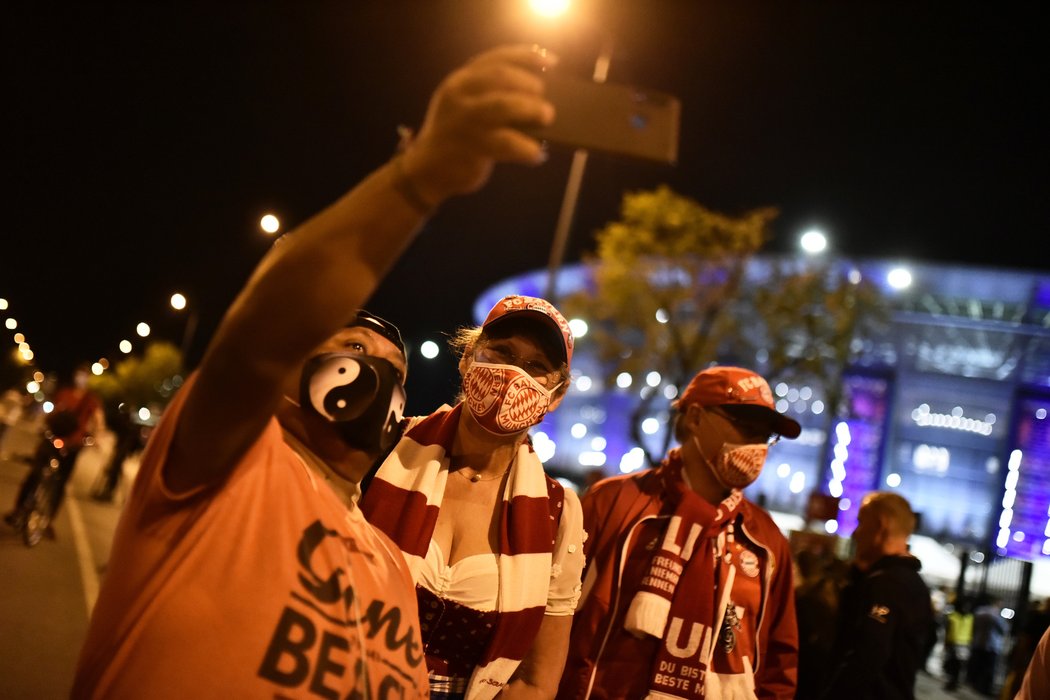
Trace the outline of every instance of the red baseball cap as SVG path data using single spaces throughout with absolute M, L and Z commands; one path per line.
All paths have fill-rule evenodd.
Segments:
M 798 422 L 776 410 L 772 391 L 764 378 L 754 372 L 743 368 L 730 366 L 715 366 L 699 372 L 690 382 L 674 406 L 681 407 L 694 403 L 703 406 L 746 405 L 766 408 L 771 414 L 771 424 L 774 431 L 786 438 L 793 439 L 799 436 L 801 428 Z
M 507 295 L 493 306 L 482 325 L 483 330 L 494 322 L 512 315 L 525 314 L 541 322 L 556 332 L 564 352 L 564 362 L 568 368 L 571 363 L 574 341 L 573 336 L 568 323 L 559 311 L 549 302 L 541 298 L 517 295 Z

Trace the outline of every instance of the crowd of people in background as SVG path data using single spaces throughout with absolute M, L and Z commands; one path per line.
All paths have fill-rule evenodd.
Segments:
M 863 497 L 849 559 L 793 546 L 767 511 L 744 496 L 778 439 L 799 437 L 800 424 L 777 410 L 767 380 L 748 368 L 720 365 L 700 368 L 673 404 L 675 445 L 654 468 L 619 476 L 598 475 L 577 492 L 547 475 L 528 435 L 570 390 L 573 336 L 563 315 L 545 299 L 517 296 L 501 299 L 479 327 L 463 327 L 453 338 L 463 384 L 457 402 L 421 417 L 403 417 L 408 356 L 396 325 L 361 308 L 427 218 L 447 199 L 481 189 L 498 163 L 542 164 L 543 148 L 519 128 L 548 124 L 555 116 L 543 96 L 541 75 L 557 58 L 529 46 L 489 50 L 451 74 L 435 91 L 422 126 L 395 157 L 272 249 L 229 309 L 200 364 L 182 386 L 150 440 L 123 510 L 76 674 L 73 697 L 274 696 L 512 698 L 913 698 L 917 674 L 929 670 L 940 637 L 946 689 L 966 683 L 984 695 L 1019 692 L 1022 698 L 1046 697 L 1049 610 L 1035 607 L 1012 633 L 996 595 L 944 597 L 923 581 L 920 561 L 908 550 L 917 515 L 899 493 L 878 491 Z M 102 407 L 80 370 L 57 394 L 47 429 L 62 432 L 72 449 L 61 475 L 68 480 L 80 448 L 103 424 Z M 111 500 L 125 459 L 141 445 L 127 406 L 117 403 L 103 417 L 118 438 L 97 497 Z M 1 427 L 18 404 L 5 394 Z
M 847 692 L 850 697 L 896 697 L 895 691 L 883 690 L 867 693 L 866 688 L 879 688 L 877 655 L 869 644 L 872 630 L 884 637 L 893 634 L 893 606 L 886 606 L 887 613 L 872 626 L 873 617 L 857 614 L 858 602 L 850 602 L 850 589 L 872 573 L 864 574 L 865 549 L 877 540 L 883 544 L 867 554 L 868 566 L 888 555 L 891 561 L 907 561 L 908 510 L 902 498 L 891 494 L 871 494 L 865 501 L 857 531 L 852 535 L 857 553 L 851 562 L 824 548 L 796 547 L 790 553 L 793 568 L 794 603 L 797 622 L 797 679 L 793 698 L 836 698 Z M 1001 596 L 986 592 L 973 593 L 955 592 L 951 586 L 942 585 L 929 588 L 929 616 L 918 589 L 904 595 L 900 601 L 915 605 L 904 617 L 912 621 L 906 634 L 916 640 L 914 650 L 908 644 L 890 640 L 885 649 L 909 649 L 907 655 L 916 657 L 915 670 L 942 678 L 945 689 L 951 692 L 965 685 L 983 696 L 1003 699 L 1044 697 L 1047 687 L 1047 636 L 1050 632 L 1050 599 L 1033 601 L 1020 625 L 1012 625 L 1002 612 L 1008 604 Z M 553 386 L 552 395 L 568 381 L 571 336 L 560 312 L 544 300 L 526 297 L 512 297 L 501 301 L 483 326 L 460 329 L 457 344 L 465 365 L 463 403 L 456 405 L 473 417 L 484 405 L 492 409 L 493 420 L 500 412 L 495 403 L 475 400 L 473 410 L 467 401 L 468 369 L 475 362 L 493 358 L 492 352 L 504 354 L 494 359 L 527 360 L 531 379 Z M 499 542 L 509 538 L 498 530 L 500 517 L 493 517 L 488 528 L 470 528 L 491 543 L 489 553 L 472 554 L 461 549 L 453 565 L 444 567 L 441 547 L 431 539 L 419 549 L 425 554 L 413 557 L 405 550 L 409 561 L 418 560 L 422 574 L 416 573 L 416 588 L 420 606 L 440 607 L 443 613 L 456 608 L 458 615 L 441 615 L 439 623 L 422 622 L 420 631 L 422 643 L 448 632 L 462 631 L 470 627 L 469 614 L 462 614 L 478 603 L 478 588 L 471 579 L 479 568 L 497 569 Z M 367 482 L 379 484 L 363 502 L 377 504 L 375 513 L 364 512 L 382 527 L 390 527 L 395 541 L 405 536 L 404 528 L 398 533 L 396 523 L 412 523 L 405 510 L 391 509 L 384 515 L 382 504 L 389 502 L 393 465 L 410 475 L 420 468 L 420 457 L 390 459 L 395 454 L 411 452 L 422 434 L 435 441 L 430 450 L 445 449 L 440 443 L 463 444 L 454 439 L 458 422 L 450 419 L 452 408 L 445 406 L 428 419 L 444 424 L 430 432 L 418 427 L 427 417 L 406 420 L 404 427 L 416 428 L 404 434 L 408 441 L 395 450 L 392 442 L 387 457 L 374 465 L 386 464 L 377 483 L 374 467 Z M 625 526 L 614 526 L 615 504 L 625 486 L 635 487 L 636 480 L 659 478 L 669 463 L 665 462 L 660 468 L 627 477 L 609 479 L 597 469 L 575 488 L 567 490 L 574 504 L 577 490 L 583 500 L 583 522 L 589 537 L 595 538 L 589 547 L 589 565 L 600 571 L 610 567 L 608 550 L 600 542 L 613 536 Z M 594 615 L 595 601 L 603 599 L 593 588 L 577 605 L 578 592 L 570 586 L 561 588 L 563 620 L 575 626 L 559 697 L 577 697 L 580 678 L 591 680 L 585 671 L 595 660 L 587 661 L 587 649 L 597 637 L 590 623 L 608 624 L 620 618 L 626 625 L 627 614 L 611 612 L 606 598 L 598 615 Z M 452 513 L 466 513 L 468 527 L 474 524 L 478 504 L 486 512 L 495 513 L 493 497 L 503 499 L 518 455 L 507 459 L 506 452 L 499 460 L 489 460 L 498 470 L 491 474 L 470 466 L 466 457 L 448 455 L 448 475 L 463 477 L 451 480 L 452 486 L 462 482 L 462 493 L 451 492 Z M 132 418 L 128 403 L 102 401 L 103 420 L 93 410 L 84 412 L 86 422 L 94 421 L 92 431 L 107 430 L 113 433 L 112 447 L 98 477 L 94 496 L 100 500 L 110 500 L 119 475 L 118 466 L 142 445 L 143 427 Z M 461 645 L 462 634 L 453 645 L 427 644 L 426 667 L 454 674 L 443 679 L 444 686 L 465 694 L 467 682 L 479 666 L 491 637 L 479 636 L 471 646 Z M 716 367 L 699 374 L 675 404 L 681 424 L 675 433 L 683 447 L 674 449 L 668 459 L 681 459 L 680 450 L 703 449 L 688 436 L 684 416 L 691 404 L 714 406 L 721 411 L 734 410 L 719 398 L 697 393 L 698 382 L 706 377 L 738 373 L 761 387 L 762 378 L 739 368 Z M 618 627 L 613 639 L 622 636 L 631 652 L 617 651 L 615 645 L 606 650 L 604 661 L 629 657 L 638 669 L 621 675 L 620 683 L 640 685 L 638 690 L 625 693 L 624 697 L 642 696 L 654 654 L 645 650 L 654 645 L 627 633 L 627 627 Z M 12 388 L 2 393 L 4 431 L 30 424 L 47 431 L 65 419 L 36 420 L 38 409 L 32 396 Z M 896 514 L 904 520 L 896 538 L 878 535 L 869 516 L 872 505 L 887 500 L 900 510 Z M 516 445 L 530 455 L 527 427 L 514 431 L 502 430 L 497 443 Z M 572 539 L 581 540 L 583 531 L 570 524 L 560 535 L 554 551 L 564 561 Z M 518 348 L 505 347 L 500 343 L 517 343 L 515 331 L 534 337 L 532 358 Z M 527 311 L 504 330 L 488 322 L 498 319 L 507 308 L 512 312 Z M 638 561 L 631 576 L 625 578 L 632 590 L 643 583 Z M 577 580 L 583 563 L 584 546 L 574 547 Z M 536 415 L 555 408 L 564 391 L 559 391 L 554 401 L 545 400 Z M 767 440 L 774 434 L 764 425 L 751 436 Z M 532 659 L 538 680 L 549 662 Z M 10 457 L 4 433 L 0 432 L 0 456 Z M 886 590 L 904 593 L 909 588 L 894 580 Z M 579 505 L 575 505 L 567 523 L 580 522 Z M 475 613 L 481 621 L 496 619 L 494 614 L 481 611 Z M 862 659 L 866 662 L 851 670 L 845 659 Z M 76 382 L 59 382 L 59 387 L 66 395 Z M 569 643 L 569 627 L 564 628 L 562 643 L 554 642 L 553 647 Z M 850 680 L 850 690 L 835 689 L 844 677 Z M 498 587 L 487 594 L 490 607 L 498 596 Z M 864 598 L 858 609 L 870 611 L 872 601 Z M 68 410 L 68 404 L 80 405 L 67 395 L 60 404 Z M 436 532 L 447 526 L 454 533 L 456 529 L 435 519 Z M 621 600 L 634 600 L 636 593 L 621 595 Z M 557 488 L 549 477 L 542 477 L 549 488 Z M 488 495 L 483 499 L 474 498 L 483 488 Z M 607 575 L 595 574 L 597 583 L 608 579 Z M 760 681 L 755 687 L 773 687 L 766 681 Z M 540 618 L 560 608 L 548 608 L 546 613 L 539 612 Z M 475 463 L 481 453 L 469 451 Z M 915 677 L 906 668 L 904 678 Z M 885 577 L 874 578 L 887 586 Z M 754 427 L 745 421 L 742 430 Z M 611 527 L 612 536 L 602 534 Z M 886 566 L 874 566 L 876 573 Z M 698 396 L 707 396 L 705 405 Z M 743 393 L 736 400 L 747 400 Z M 925 624 L 928 634 L 920 633 Z M 487 353 L 480 348 L 489 344 Z
M 30 468 L 21 483 L 11 508 L 3 514 L 5 522 L 15 526 L 52 458 L 56 461 L 57 487 L 51 491 L 50 520 L 45 535 L 55 540 L 54 520 L 65 498 L 67 488 L 86 449 L 90 448 L 106 461 L 95 480 L 91 495 L 98 501 L 113 502 L 121 482 L 129 468 L 128 461 L 140 452 L 160 411 L 150 414 L 150 419 L 144 422 L 136 413 L 136 407 L 116 396 L 109 396 L 93 388 L 88 365 L 80 364 L 70 374 L 54 376 L 40 383 L 35 391 L 8 386 L 0 397 L 0 459 L 24 463 Z

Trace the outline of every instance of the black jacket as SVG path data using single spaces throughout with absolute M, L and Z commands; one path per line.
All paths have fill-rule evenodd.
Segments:
M 924 661 L 933 615 L 929 589 L 919 575 L 920 561 L 912 556 L 887 556 L 879 560 L 868 570 L 851 569 L 849 582 L 841 593 L 835 648 L 833 652 L 829 685 L 821 698 L 860 700 L 867 698 L 888 700 L 913 698 L 916 673 Z

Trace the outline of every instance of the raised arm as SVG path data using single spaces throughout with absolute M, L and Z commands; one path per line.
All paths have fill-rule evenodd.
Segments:
M 450 197 L 476 191 L 484 185 L 497 161 L 538 164 L 545 160 L 541 144 L 515 128 L 550 123 L 554 108 L 542 98 L 542 82 L 537 73 L 555 61 L 532 46 L 508 46 L 486 51 L 449 75 L 433 93 L 420 133 L 401 154 L 371 174 L 348 193 L 294 231 L 262 261 L 227 312 L 205 354 L 183 410 L 165 468 L 165 483 L 176 493 L 223 481 L 274 413 L 286 382 L 311 351 L 341 326 L 364 304 L 432 210 Z

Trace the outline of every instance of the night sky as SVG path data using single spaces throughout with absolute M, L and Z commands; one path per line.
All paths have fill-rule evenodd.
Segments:
M 79 360 L 117 357 L 116 344 L 144 320 L 178 344 L 185 321 L 167 307 L 172 291 L 184 292 L 200 317 L 189 358 L 197 361 L 225 309 L 272 241 L 257 228 L 260 215 L 272 210 L 290 229 L 327 204 L 392 154 L 398 124 L 418 125 L 431 90 L 447 72 L 484 48 L 506 41 L 537 41 L 562 55 L 562 71 L 590 76 L 603 30 L 615 37 L 609 80 L 675 93 L 682 101 L 681 146 L 676 167 L 592 153 L 567 254 L 570 263 L 593 246 L 593 231 L 616 217 L 622 192 L 665 184 L 720 212 L 738 213 L 764 205 L 781 209 L 768 251 L 793 251 L 801 231 L 819 225 L 840 255 L 1043 269 L 1050 265 L 1045 238 L 1047 190 L 1047 66 L 1037 3 L 591 1 L 580 7 L 593 21 L 553 31 L 531 22 L 511 0 L 386 0 L 378 2 L 34 4 L 2 11 L 4 228 L 0 234 L 0 291 L 44 369 L 61 369 Z M 367 306 L 400 325 L 411 344 L 472 322 L 471 303 L 482 290 L 510 275 L 546 266 L 571 154 L 553 149 L 550 161 L 538 170 L 506 165 L 481 194 L 451 202 L 432 221 Z M 410 413 L 451 398 L 455 383 L 448 361 L 429 374 L 417 358 L 408 383 Z

